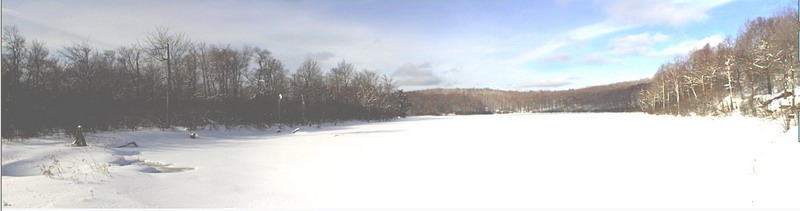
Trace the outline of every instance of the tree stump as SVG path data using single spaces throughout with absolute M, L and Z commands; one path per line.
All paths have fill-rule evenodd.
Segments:
M 78 146 L 88 146 L 85 139 L 84 135 L 83 135 L 81 126 L 79 125 L 76 132 L 75 136 L 75 140 L 73 143 L 73 145 Z

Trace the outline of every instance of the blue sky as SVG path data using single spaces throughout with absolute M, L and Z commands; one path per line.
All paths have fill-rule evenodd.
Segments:
M 392 76 L 402 88 L 411 90 L 427 88 L 490 88 L 510 90 L 559 90 L 641 79 L 652 76 L 658 66 L 674 57 L 706 43 L 717 44 L 729 35 L 735 36 L 746 20 L 761 16 L 769 16 L 780 7 L 797 5 L 796 0 L 676 0 L 654 1 L 624 0 L 454 1 L 371 1 L 363 0 L 341 1 L 131 1 L 37 1 L 3 0 L 3 25 L 17 25 L 27 38 L 46 42 L 52 51 L 76 41 L 86 41 L 99 48 L 107 49 L 136 43 L 157 26 L 166 26 L 177 32 L 184 32 L 193 40 L 217 44 L 258 46 L 270 50 L 293 71 L 307 56 L 317 59 L 328 69 L 343 59 L 353 63 L 360 69 L 368 69 Z

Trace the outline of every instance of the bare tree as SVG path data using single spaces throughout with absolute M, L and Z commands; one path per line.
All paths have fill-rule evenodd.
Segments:
M 354 70 L 354 66 L 350 63 L 348 63 L 343 59 L 336 67 L 332 68 L 328 75 L 328 80 L 333 92 L 332 93 L 334 100 L 345 100 L 342 98 L 346 97 L 348 89 L 351 87 L 353 78 Z
M 28 83 L 36 87 L 43 87 L 47 86 L 45 77 L 47 71 L 51 69 L 55 65 L 55 61 L 51 60 L 49 57 L 49 51 L 42 42 L 33 41 L 29 46 L 25 61 L 26 65 L 27 73 L 27 77 Z
M 9 87 L 17 87 L 20 82 L 24 61 L 23 57 L 26 51 L 26 40 L 20 33 L 16 26 L 4 26 L 2 40 L 3 45 L 2 56 L 3 68 L 2 76 L 5 80 L 3 81 L 9 83 Z
M 292 85 L 295 92 L 295 97 L 299 97 L 301 105 L 301 115 L 304 122 L 308 123 L 309 113 L 309 108 L 315 108 L 317 103 L 321 101 L 321 94 L 324 93 L 323 79 L 320 66 L 317 61 L 311 58 L 307 58 L 292 76 Z
M 170 105 L 172 88 L 172 67 L 174 60 L 182 58 L 191 46 L 191 42 L 186 37 L 183 33 L 171 33 L 168 28 L 157 28 L 155 32 L 148 33 L 146 37 L 146 42 L 149 46 L 148 53 L 153 57 L 166 63 L 166 79 L 167 83 L 166 98 L 166 103 L 165 126 L 170 126 Z
M 67 61 L 70 65 L 66 68 L 74 73 L 75 78 L 74 79 L 84 92 L 87 92 L 94 89 L 95 87 L 91 80 L 95 77 L 96 70 L 91 60 L 92 55 L 94 52 L 87 42 L 77 43 L 77 42 L 58 51 Z
M 366 119 L 369 121 L 372 117 L 373 106 L 377 104 L 379 99 L 378 77 L 376 73 L 367 70 L 363 70 L 355 76 L 354 81 L 356 85 L 357 89 L 356 95 L 359 101 L 360 105 L 364 107 L 367 111 Z
M 141 81 L 143 80 L 142 65 L 144 57 L 143 56 L 144 51 L 138 46 L 134 45 L 129 47 L 122 47 L 118 49 L 119 55 L 119 62 L 124 70 L 130 75 L 129 79 L 132 84 L 135 99 L 139 99 L 142 98 L 142 85 Z

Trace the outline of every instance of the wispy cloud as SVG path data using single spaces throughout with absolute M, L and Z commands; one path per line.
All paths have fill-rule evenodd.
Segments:
M 567 78 L 558 79 L 550 80 L 540 80 L 523 83 L 519 84 L 515 86 L 515 89 L 522 90 L 530 89 L 551 88 L 557 88 L 565 86 L 572 84 L 574 80 L 579 79 L 576 77 L 569 77 Z
M 617 32 L 634 28 L 637 25 L 625 24 L 618 23 L 611 21 L 604 21 L 588 25 L 571 30 L 568 33 L 567 39 L 575 41 L 582 41 L 592 39 L 601 36 Z
M 565 46 L 578 42 L 593 39 L 605 35 L 649 25 L 667 25 L 678 26 L 690 23 L 704 21 L 709 18 L 708 11 L 719 6 L 732 2 L 734 0 L 722 0 L 690 1 L 682 0 L 660 1 L 618 0 L 609 3 L 605 8 L 608 18 L 603 21 L 575 28 L 558 38 L 524 52 L 514 60 L 518 62 L 527 62 L 547 55 Z M 616 50 L 615 54 L 636 54 L 645 49 L 633 49 L 632 46 L 625 46 Z M 655 37 L 647 37 L 657 42 L 668 37 L 656 33 Z M 630 39 L 637 39 L 637 37 L 633 37 Z
M 561 54 L 556 54 L 542 59 L 542 61 L 547 62 L 562 62 L 570 60 L 573 57 L 569 54 L 565 53 L 559 53 Z
M 562 40 L 557 41 L 552 41 L 527 51 L 518 57 L 513 61 L 521 63 L 537 59 L 554 51 L 568 44 L 568 41 Z
M 611 20 L 617 23 L 641 25 L 654 25 L 652 24 L 678 26 L 690 23 L 704 21 L 709 18 L 708 11 L 719 6 L 732 2 L 734 0 L 709 0 L 695 1 L 679 0 L 657 1 L 625 0 L 619 0 L 612 3 L 606 8 L 606 12 Z
M 655 53 L 651 46 L 657 43 L 667 41 L 671 38 L 669 36 L 659 33 L 650 33 L 647 32 L 643 33 L 625 36 L 612 39 L 610 44 L 614 47 L 610 52 L 610 54 L 615 55 L 633 56 L 634 55 L 646 55 Z
M 671 46 L 669 46 L 659 51 L 658 54 L 664 56 L 668 56 L 683 55 L 688 53 L 694 50 L 699 49 L 708 44 L 712 46 L 715 46 L 724 41 L 724 37 L 721 35 L 713 35 L 697 40 L 687 40 Z
M 513 60 L 517 62 L 522 63 L 534 60 L 542 57 L 565 46 L 576 42 L 583 41 L 616 32 L 629 29 L 633 27 L 632 25 L 617 24 L 607 21 L 606 21 L 588 25 L 573 29 L 560 36 L 561 37 L 529 50 L 528 50 Z
M 615 61 L 610 59 L 606 56 L 607 55 L 596 53 L 598 54 L 593 54 L 586 56 L 579 61 L 581 64 L 596 65 L 600 65 L 607 64 Z
M 41 39 L 37 41 L 53 44 L 48 47 L 56 47 L 56 48 L 71 44 L 75 42 L 85 42 L 107 48 L 114 48 L 118 46 L 89 35 L 82 35 L 72 32 L 69 29 L 52 25 L 27 18 L 24 14 L 11 9 L 2 8 L 2 11 L 4 24 L 11 23 L 14 25 L 22 25 L 26 28 L 21 29 L 25 35 L 34 35 L 33 39 Z

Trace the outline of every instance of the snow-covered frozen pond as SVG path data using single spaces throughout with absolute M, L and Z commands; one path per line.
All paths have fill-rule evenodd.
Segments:
M 86 137 L 91 147 L 77 148 L 67 146 L 68 137 L 45 137 L 20 143 L 4 141 L 2 151 L 2 200 L 6 207 L 128 207 L 143 208 L 204 207 L 269 208 L 536 208 L 562 207 L 639 208 L 644 207 L 671 208 L 765 208 L 769 207 L 800 208 L 800 149 L 796 128 L 784 134 L 776 123 L 758 119 L 739 117 L 716 118 L 657 116 L 635 113 L 596 113 L 592 114 L 521 114 L 432 117 L 414 117 L 387 122 L 325 125 L 320 129 L 308 127 L 294 134 L 248 129 L 233 129 L 229 131 L 199 131 L 200 139 L 191 140 L 181 131 L 146 131 L 91 134 Z M 132 141 L 138 142 L 139 148 L 113 148 Z M 54 166 L 51 178 L 42 174 L 42 166 Z

